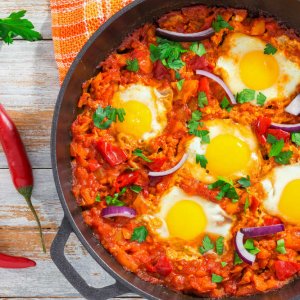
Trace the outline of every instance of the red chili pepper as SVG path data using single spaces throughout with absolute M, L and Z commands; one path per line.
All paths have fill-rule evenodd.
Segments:
M 122 149 L 107 142 L 102 139 L 101 139 L 97 142 L 97 146 L 96 144 L 98 150 L 102 156 L 109 164 L 112 167 L 122 163 L 127 160 L 127 155 Z
M 290 139 L 290 133 L 282 130 L 280 129 L 268 129 L 267 131 L 267 135 L 270 134 L 274 136 L 279 140 L 282 139 L 286 142 L 288 142 Z
M 295 262 L 282 261 L 278 260 L 279 261 L 275 261 L 274 266 L 276 275 L 279 280 L 285 280 L 291 277 L 299 271 L 300 271 L 300 264 Z
M 118 176 L 115 182 L 114 183 L 114 187 L 115 187 L 117 192 L 119 192 L 121 188 L 125 187 L 126 186 L 134 184 L 137 180 L 139 176 L 139 172 L 138 171 L 134 171 L 129 173 L 124 173 Z
M 168 275 L 172 272 L 173 268 L 169 260 L 166 256 L 161 256 L 158 261 L 155 265 L 156 272 L 161 275 L 163 276 L 167 276 Z
M 0 253 L 0 268 L 9 268 L 16 269 L 23 268 L 27 268 L 36 266 L 36 263 L 33 261 L 27 258 L 7 255 Z
M 46 252 L 46 249 L 43 237 L 40 221 L 31 201 L 31 198 L 33 186 L 33 175 L 31 166 L 25 149 L 18 131 L 15 125 L 11 119 L 6 112 L 3 106 L 0 103 L 0 141 L 7 159 L 10 171 L 14 185 L 19 193 L 24 197 L 37 223 L 39 230 L 43 251 Z
M 252 125 L 259 141 L 259 143 L 263 144 L 263 146 L 266 142 L 266 134 L 272 122 L 270 118 L 262 116 L 259 116 L 256 121 L 254 121 Z
M 168 157 L 163 156 L 165 157 L 160 157 L 156 158 L 150 163 L 148 163 L 148 168 L 149 166 L 150 170 L 155 171 L 160 171 L 163 165 L 166 162 L 167 158 Z

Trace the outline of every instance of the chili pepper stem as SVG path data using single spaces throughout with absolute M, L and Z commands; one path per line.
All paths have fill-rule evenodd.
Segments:
M 46 248 L 43 235 L 42 228 L 40 221 L 35 209 L 32 204 L 31 200 L 32 190 L 32 186 L 28 186 L 28 187 L 19 188 L 18 191 L 25 199 L 37 223 L 39 231 L 39 233 L 41 241 L 42 248 L 44 252 L 45 254 L 46 252 Z

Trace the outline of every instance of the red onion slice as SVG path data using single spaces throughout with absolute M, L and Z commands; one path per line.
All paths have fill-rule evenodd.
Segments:
M 244 239 L 244 234 L 240 231 L 238 231 L 236 235 L 234 240 L 235 244 L 236 250 L 240 258 L 246 263 L 251 265 L 255 262 L 256 256 L 250 253 L 245 249 L 244 244 L 243 237 Z
M 229 98 L 232 104 L 236 104 L 237 103 L 235 98 L 233 94 L 230 90 L 228 86 L 226 85 L 224 81 L 217 76 L 209 72 L 202 70 L 196 70 L 196 74 L 199 75 L 205 76 L 215 81 L 222 86 Z
M 156 33 L 160 36 L 167 38 L 174 41 L 183 42 L 190 42 L 203 40 L 212 36 L 215 32 L 213 28 L 209 28 L 203 31 L 192 33 L 183 33 L 172 31 L 167 30 L 159 28 L 156 28 Z
M 188 154 L 186 152 L 182 157 L 180 161 L 172 168 L 168 170 L 157 172 L 149 172 L 149 174 L 147 175 L 154 177 L 161 176 L 165 176 L 173 173 L 179 169 L 180 169 L 187 159 L 188 158 Z
M 298 94 L 285 109 L 285 111 L 293 115 L 299 115 L 300 113 L 300 94 Z
M 257 237 L 274 234 L 285 230 L 284 224 L 277 224 L 275 225 L 263 226 L 259 227 L 255 227 L 243 228 L 240 230 L 244 236 L 249 238 L 252 237 Z
M 133 218 L 136 216 L 136 212 L 133 208 L 122 206 L 108 206 L 101 211 L 101 216 L 105 218 L 118 217 L 122 217 Z
M 300 132 L 300 123 L 294 124 L 283 124 L 275 123 L 271 123 L 271 126 L 270 127 L 274 129 L 280 129 L 284 131 L 293 133 L 294 132 Z

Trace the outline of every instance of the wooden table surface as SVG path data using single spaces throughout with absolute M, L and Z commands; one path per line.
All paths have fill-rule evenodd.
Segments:
M 32 43 L 25 41 L 17 40 L 10 46 L 0 43 L 0 101 L 6 108 L 18 127 L 22 136 L 34 169 L 35 186 L 33 193 L 33 203 L 39 213 L 42 223 L 48 251 L 45 255 L 41 250 L 36 224 L 24 200 L 14 189 L 7 166 L 6 160 L 0 148 L 0 252 L 15 255 L 22 255 L 34 259 L 37 263 L 37 267 L 24 270 L 12 270 L 0 269 L 0 299 L 14 298 L 19 299 L 66 299 L 77 299 L 82 298 L 60 273 L 50 259 L 49 248 L 64 215 L 56 191 L 52 175 L 50 156 L 50 136 L 52 116 L 54 107 L 59 89 L 58 76 L 55 62 L 51 37 L 51 22 L 50 9 L 48 0 L 0 0 L 0 18 L 7 16 L 10 12 L 23 9 L 27 10 L 27 16 L 34 24 L 37 30 L 42 33 L 44 40 Z M 69 240 L 66 248 L 67 258 L 91 286 L 101 287 L 114 282 L 89 255 L 74 235 Z M 133 294 L 120 297 L 124 299 L 135 299 L 139 297 Z

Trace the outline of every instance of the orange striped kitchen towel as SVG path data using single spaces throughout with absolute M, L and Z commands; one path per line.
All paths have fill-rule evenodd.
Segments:
M 77 54 L 88 39 L 95 31 L 103 23 L 110 17 L 126 5 L 130 3 L 133 0 L 50 0 L 52 20 L 52 33 L 54 45 L 55 57 L 58 66 L 60 82 L 62 82 L 70 66 Z

